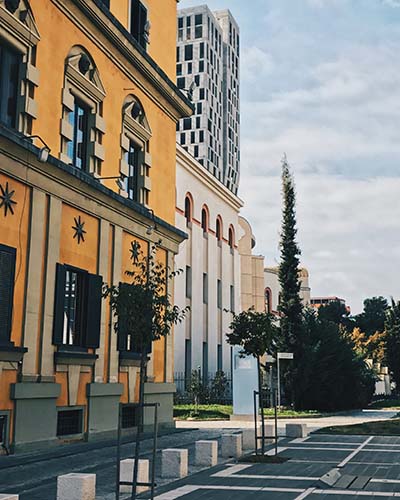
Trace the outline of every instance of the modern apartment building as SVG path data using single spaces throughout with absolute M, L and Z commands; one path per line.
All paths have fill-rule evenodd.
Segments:
M 238 191 L 240 168 L 240 87 L 239 81 L 240 41 L 239 27 L 229 10 L 211 12 L 206 5 L 199 6 L 178 11 L 177 41 L 177 84 L 180 89 L 187 92 L 195 104 L 195 115 L 181 120 L 177 128 L 177 142 L 192 155 L 215 177 L 236 195 Z
M 97 0 L 22 0 L 0 2 L 0 454 L 4 447 L 12 451 L 32 450 L 84 438 L 90 440 L 115 435 L 121 403 L 123 427 L 127 430 L 135 425 L 135 403 L 138 398 L 138 368 L 140 355 L 128 331 L 114 332 L 115 321 L 108 302 L 102 298 L 102 283 L 117 285 L 129 279 L 125 271 L 131 270 L 139 251 L 147 255 L 151 244 L 159 244 L 157 259 L 173 268 L 175 255 L 186 234 L 175 227 L 176 125 L 179 119 L 192 113 L 192 105 L 176 87 L 175 60 L 177 0 L 125 0 L 117 1 Z M 159 423 L 173 426 L 173 341 L 170 337 L 153 343 L 145 387 L 145 400 L 160 403 Z

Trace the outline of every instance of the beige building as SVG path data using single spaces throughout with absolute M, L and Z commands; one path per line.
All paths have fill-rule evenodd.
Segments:
M 281 287 L 279 281 L 279 266 L 267 267 L 264 270 L 264 291 L 265 309 L 273 314 L 278 314 L 278 308 L 280 300 Z M 309 281 L 309 273 L 306 268 L 302 268 L 299 270 L 300 290 L 300 296 L 304 306 L 309 306 L 311 302 L 311 291 Z
M 252 229 L 248 221 L 244 217 L 239 217 L 239 224 L 242 234 L 239 240 L 238 245 L 240 257 L 241 275 L 241 310 L 245 311 L 253 307 L 256 311 L 261 312 L 265 310 L 264 295 L 264 256 L 258 255 L 254 255 L 252 252 L 256 242 Z

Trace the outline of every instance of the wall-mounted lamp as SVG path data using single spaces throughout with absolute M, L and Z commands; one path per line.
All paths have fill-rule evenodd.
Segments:
M 125 181 L 127 177 L 127 176 L 121 173 L 119 176 L 115 176 L 103 177 L 97 178 L 97 180 L 116 180 L 116 183 L 119 189 L 123 191 L 124 190 L 126 189 L 125 185 Z
M 193 96 L 194 92 L 197 87 L 197 85 L 195 81 L 193 80 L 188 89 L 180 89 L 188 94 L 187 95 L 187 96 L 190 101 L 193 101 Z
M 153 231 L 157 230 L 157 225 L 155 219 L 154 211 L 152 209 L 148 209 L 151 215 L 151 218 L 153 222 L 154 223 L 150 224 L 146 230 L 146 234 L 150 236 L 153 232 Z
M 33 135 L 31 136 L 26 136 L 26 139 L 32 140 L 33 139 L 38 139 L 43 145 L 43 147 L 39 149 L 39 151 L 37 155 L 39 161 L 43 163 L 46 163 L 48 159 L 51 149 L 39 135 Z

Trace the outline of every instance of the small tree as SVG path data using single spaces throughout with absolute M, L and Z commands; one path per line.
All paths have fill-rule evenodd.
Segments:
M 169 282 L 182 271 L 172 271 L 163 263 L 157 259 L 157 245 L 152 245 L 147 256 L 141 250 L 138 242 L 134 242 L 131 249 L 132 257 L 132 269 L 124 271 L 128 281 L 117 286 L 104 286 L 104 297 L 109 299 L 112 311 L 118 320 L 114 323 L 119 349 L 140 353 L 139 395 L 139 410 L 136 443 L 132 498 L 136 498 L 137 466 L 140 449 L 140 438 L 143 428 L 144 387 L 148 357 L 153 342 L 169 335 L 174 325 L 182 321 L 186 314 L 188 308 L 182 309 L 171 303 L 171 297 L 168 291 Z
M 257 361 L 258 377 L 258 388 L 260 405 L 260 409 L 263 417 L 262 386 L 262 357 L 273 349 L 273 341 L 277 337 L 279 330 L 275 324 L 273 315 L 266 312 L 257 312 L 252 308 L 247 311 L 244 311 L 234 316 L 230 328 L 231 332 L 227 334 L 227 342 L 231 345 L 241 346 L 240 357 L 251 356 L 255 357 Z M 262 453 L 264 453 L 264 440 L 262 440 Z M 262 417 L 262 425 L 264 420 Z

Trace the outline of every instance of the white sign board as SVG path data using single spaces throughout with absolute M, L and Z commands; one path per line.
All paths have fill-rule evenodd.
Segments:
M 294 359 L 294 354 L 292 353 L 286 353 L 280 352 L 282 353 L 278 353 L 278 358 L 281 359 L 285 359 L 290 360 Z

